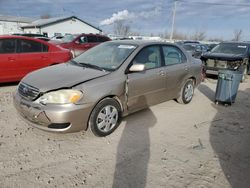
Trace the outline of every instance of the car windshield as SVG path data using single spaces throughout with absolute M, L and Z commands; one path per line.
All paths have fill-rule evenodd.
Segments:
M 195 45 L 190 44 L 187 44 L 183 45 L 183 48 L 188 51 L 194 51 L 195 49 Z
M 233 54 L 238 55 L 242 55 L 246 53 L 247 49 L 247 45 L 243 44 L 235 43 L 222 43 L 218 45 L 211 50 L 211 52 L 218 53 Z
M 74 35 L 66 35 L 61 39 L 62 41 L 62 42 L 66 43 L 71 42 L 77 37 Z
M 84 66 L 87 66 L 91 68 L 96 68 L 98 67 L 105 70 L 112 71 L 116 70 L 127 58 L 136 48 L 138 46 L 129 44 L 115 43 L 106 42 L 104 43 L 99 45 L 85 52 L 79 56 L 74 59 L 75 62 Z

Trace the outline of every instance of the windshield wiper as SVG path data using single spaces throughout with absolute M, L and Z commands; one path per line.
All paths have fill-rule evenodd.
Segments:
M 107 70 L 103 68 L 96 65 L 86 63 L 80 62 L 79 63 L 79 64 L 88 68 L 91 68 L 96 69 L 101 71 L 105 71 Z

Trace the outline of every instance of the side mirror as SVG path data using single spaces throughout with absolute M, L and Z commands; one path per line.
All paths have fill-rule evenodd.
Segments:
M 130 67 L 129 72 L 141 72 L 145 70 L 145 65 L 143 64 L 134 64 Z

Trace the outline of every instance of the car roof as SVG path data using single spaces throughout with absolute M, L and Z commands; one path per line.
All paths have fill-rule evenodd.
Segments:
M 46 43 L 48 45 L 50 45 L 50 43 L 48 43 L 47 42 L 37 38 L 31 37 L 22 36 L 18 35 L 0 35 L 0 39 L 5 39 L 9 38 L 16 39 L 23 39 L 36 41 L 42 43 Z
M 172 45 L 177 46 L 176 44 L 167 42 L 158 41 L 142 40 L 112 40 L 114 41 L 109 41 L 109 43 L 125 44 L 130 45 L 144 46 L 148 45 L 161 44 L 166 44 L 164 45 L 168 44 Z
M 244 40 L 244 42 L 230 41 L 226 41 L 224 42 L 219 43 L 222 44 L 235 44 L 244 45 L 248 45 L 249 47 L 250 43 L 250 42 L 245 42 Z

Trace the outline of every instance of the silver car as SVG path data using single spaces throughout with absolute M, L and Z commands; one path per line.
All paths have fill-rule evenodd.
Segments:
M 106 42 L 91 49 L 67 63 L 45 68 L 31 73 L 24 78 L 20 83 L 14 97 L 14 103 L 17 110 L 26 120 L 36 127 L 44 130 L 58 132 L 73 132 L 87 129 L 89 127 L 96 136 L 106 136 L 113 132 L 118 126 L 122 117 L 155 104 L 174 99 L 181 103 L 187 104 L 191 101 L 194 93 L 194 89 L 201 81 L 201 61 L 193 58 L 189 55 L 180 47 L 174 44 L 161 42 L 137 41 L 116 41 Z

